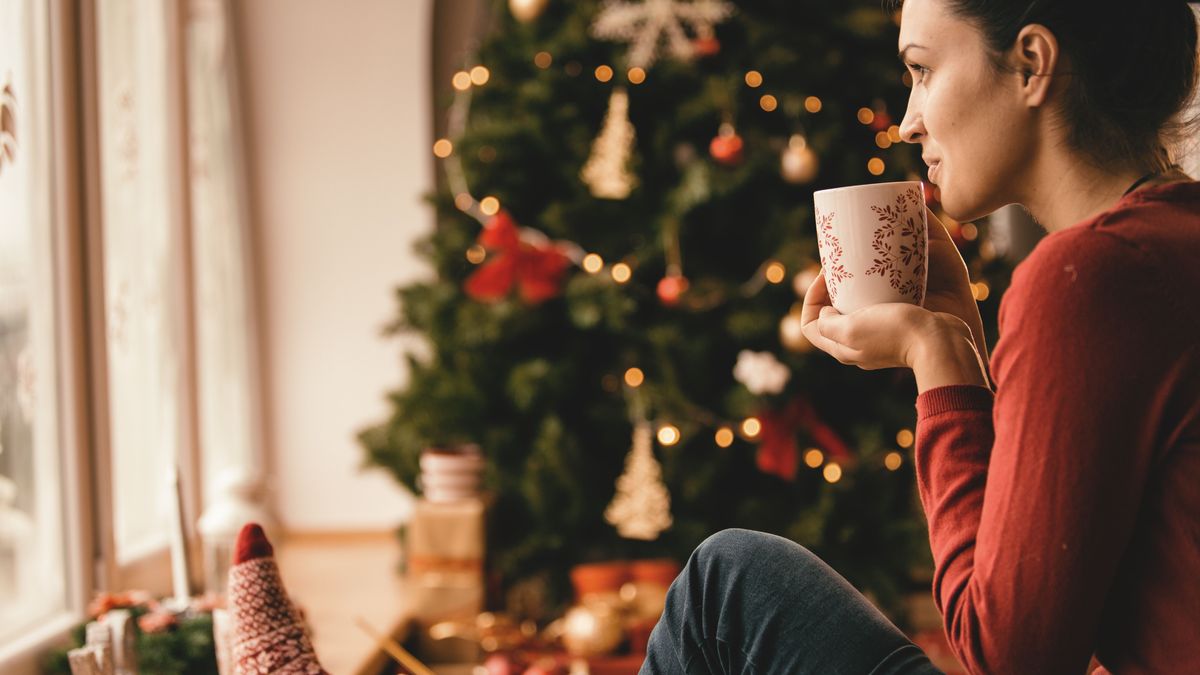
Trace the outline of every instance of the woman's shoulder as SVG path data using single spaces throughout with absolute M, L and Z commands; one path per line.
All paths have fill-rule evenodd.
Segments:
M 1128 196 L 1112 208 L 1090 220 L 1046 236 L 1016 268 L 1004 302 L 1028 307 L 1031 311 L 1083 313 L 1099 316 L 1120 312 L 1149 316 L 1171 314 L 1185 323 L 1200 323 L 1193 302 L 1200 294 L 1200 196 L 1200 183 L 1188 182 L 1156 187 Z
M 1173 269 L 1173 261 L 1180 259 L 1193 261 L 1187 268 L 1200 268 L 1193 262 L 1200 259 L 1200 182 L 1187 181 L 1148 188 L 1124 197 L 1110 209 L 1076 225 L 1046 236 L 1017 268 L 1036 268 L 1054 264 L 1065 259 L 1078 266 L 1101 269 L 1112 273 L 1114 264 L 1124 270 L 1133 271 L 1141 265 L 1163 270 Z M 1192 281 L 1200 287 L 1200 275 Z

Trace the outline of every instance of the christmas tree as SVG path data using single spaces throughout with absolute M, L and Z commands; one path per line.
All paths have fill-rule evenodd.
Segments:
M 820 0 L 495 2 L 493 30 L 454 81 L 450 136 L 434 145 L 450 181 L 435 197 L 439 226 L 418 248 L 436 269 L 436 279 L 401 287 L 395 330 L 427 337 L 428 354 L 409 354 L 410 381 L 390 395 L 391 417 L 360 435 L 370 459 L 414 489 L 423 448 L 476 442 L 487 455 L 486 482 L 493 496 L 488 556 L 505 589 L 537 587 L 553 604 L 569 598 L 567 569 L 583 560 L 670 555 L 681 561 L 707 536 L 726 527 L 742 527 L 778 533 L 810 548 L 902 622 L 900 598 L 928 582 L 928 546 L 910 469 L 915 387 L 909 371 L 858 372 L 810 348 L 798 329 L 797 304 L 819 266 L 812 199 L 816 189 L 861 183 L 920 179 L 918 149 L 901 143 L 897 126 L 911 86 L 896 58 L 897 18 L 874 0 Z M 623 537 L 617 523 L 634 503 L 616 489 L 635 428 L 644 430 L 629 469 L 656 490 L 656 466 L 644 465 L 650 432 L 669 499 L 648 499 L 644 508 L 670 508 L 669 514 L 633 514 L 665 527 L 642 528 L 652 539 Z M 977 227 L 945 221 L 970 264 L 988 329 L 993 330 L 995 291 L 1006 275 Z

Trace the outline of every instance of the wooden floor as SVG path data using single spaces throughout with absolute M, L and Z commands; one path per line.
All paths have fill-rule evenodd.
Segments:
M 394 533 L 382 533 L 319 535 L 290 535 L 278 549 L 278 561 L 284 582 L 295 603 L 304 611 L 313 631 L 314 647 L 323 666 L 334 675 L 379 675 L 390 660 L 370 636 L 357 625 L 356 619 L 360 617 L 380 632 L 402 641 L 408 628 L 408 613 L 402 578 L 398 571 L 401 549 Z

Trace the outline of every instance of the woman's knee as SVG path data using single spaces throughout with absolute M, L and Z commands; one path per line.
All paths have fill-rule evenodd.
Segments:
M 759 564 L 766 563 L 772 566 L 781 562 L 789 562 L 793 564 L 816 557 L 802 546 L 790 540 L 768 533 L 736 528 L 732 528 L 720 531 L 710 536 L 697 547 L 692 557 L 693 563 L 708 568 L 714 568 L 722 570 L 737 569 L 744 571 Z

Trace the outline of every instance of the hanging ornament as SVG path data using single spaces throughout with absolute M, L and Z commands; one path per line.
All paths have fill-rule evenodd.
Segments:
M 660 43 L 665 40 L 668 53 L 678 60 L 688 60 L 697 54 L 696 43 L 688 38 L 684 28 L 685 23 L 702 39 L 706 33 L 711 37 L 713 24 L 726 20 L 733 12 L 735 7 L 730 3 L 714 0 L 647 0 L 636 2 L 608 0 L 591 26 L 592 35 L 598 38 L 630 42 L 627 60 L 629 67 L 649 68 L 658 56 Z M 711 43 L 705 43 L 704 48 L 711 49 Z
M 742 138 L 737 134 L 732 122 L 723 122 L 720 127 L 718 134 L 710 143 L 710 154 L 717 162 L 727 166 L 734 166 L 740 163 L 743 157 L 743 150 L 744 144 Z
M 591 602 L 571 607 L 563 617 L 562 642 L 568 653 L 574 656 L 587 657 L 602 656 L 615 650 L 620 644 L 624 637 L 622 618 L 618 610 L 608 603 L 598 602 Z
M 478 237 L 478 244 L 488 252 L 488 261 L 475 271 L 464 283 L 464 291 L 473 298 L 483 302 L 497 302 L 504 299 L 515 286 L 523 300 L 530 304 L 538 304 L 558 295 L 561 290 L 562 281 L 572 261 L 556 243 L 542 241 L 523 241 L 519 230 L 507 211 L 499 211 L 487 224 Z
M 812 352 L 813 346 L 803 333 L 802 313 L 802 303 L 795 303 L 786 316 L 781 320 L 779 331 L 781 344 L 790 351 L 797 353 Z
M 15 158 L 17 144 L 16 131 L 16 116 L 17 102 L 11 82 L 6 82 L 0 95 L 0 170 L 2 170 L 5 163 L 12 164 Z
M 669 274 L 659 281 L 656 291 L 659 298 L 664 306 L 671 307 L 678 305 L 682 296 L 687 290 L 690 285 L 688 279 L 680 274 Z
M 605 520 L 615 526 L 621 537 L 649 541 L 657 539 L 660 533 L 671 526 L 670 496 L 662 480 L 662 468 L 653 455 L 652 445 L 653 433 L 649 422 L 642 421 L 635 424 L 631 450 L 626 459 L 624 473 L 617 479 L 615 496 L 605 511 Z
M 636 184 L 636 177 L 627 170 L 636 135 L 634 127 L 628 116 L 628 98 L 626 90 L 622 87 L 613 89 L 601 132 L 593 142 L 591 154 L 581 172 L 581 177 L 595 197 L 607 199 L 625 199 Z
M 781 393 L 791 377 L 791 370 L 781 362 L 771 352 L 756 352 L 749 350 L 743 350 L 739 352 L 733 373 L 735 379 L 754 395 L 771 395 Z
M 874 117 L 868 126 L 874 132 L 885 131 L 892 126 L 892 119 L 887 111 L 886 104 L 880 99 L 876 99 L 873 104 Z
M 787 146 L 781 155 L 781 174 L 787 182 L 795 184 L 809 183 L 816 177 L 819 165 L 818 157 L 809 146 L 805 137 L 801 134 L 793 134 L 790 138 Z
M 717 39 L 711 26 L 700 26 L 697 37 L 692 43 L 693 51 L 696 56 L 701 58 L 705 58 L 713 56 L 719 53 L 721 45 Z
M 549 3 L 549 0 L 509 0 L 508 4 L 511 12 L 516 19 L 523 23 L 529 23 L 540 17 L 545 10 Z

